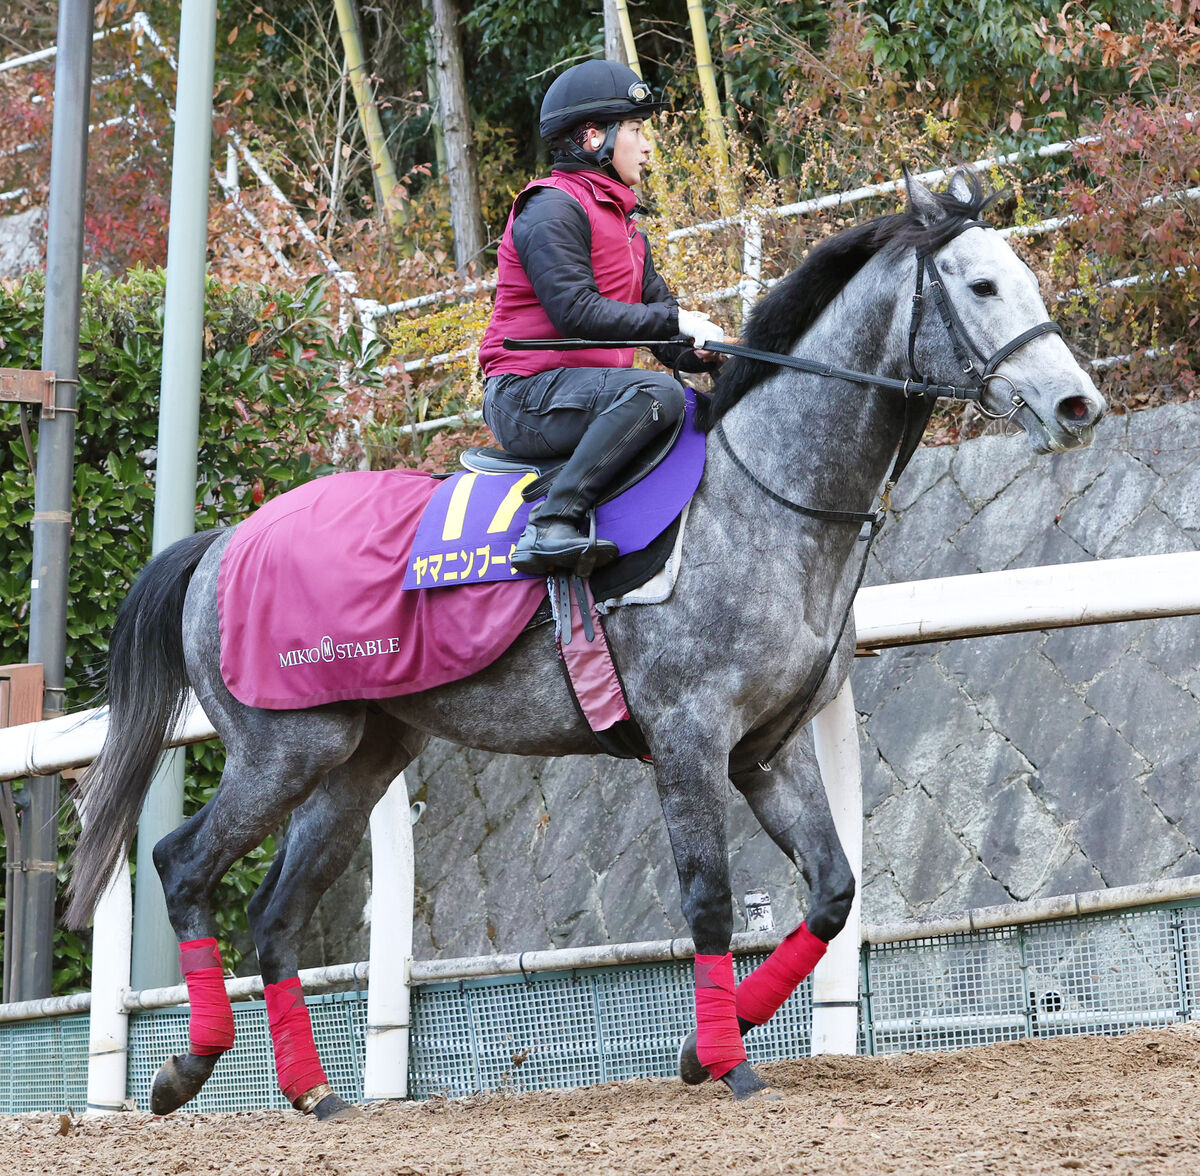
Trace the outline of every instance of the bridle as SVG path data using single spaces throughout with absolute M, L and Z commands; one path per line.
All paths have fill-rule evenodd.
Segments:
M 913 297 L 908 342 L 909 377 L 902 379 L 837 367 L 832 364 L 727 342 L 705 342 L 705 349 L 778 367 L 784 367 L 828 378 L 902 393 L 905 399 L 905 419 L 902 435 L 887 485 L 894 484 L 917 448 L 938 399 L 977 403 L 980 412 L 992 419 L 1009 421 L 1025 404 L 1012 380 L 995 369 L 1020 348 L 1045 334 L 1062 334 L 1060 326 L 1050 319 L 1037 324 L 1002 345 L 988 358 L 972 339 L 950 299 L 932 253 L 917 252 L 916 287 Z M 961 372 L 970 383 L 941 384 L 926 380 L 916 364 L 915 348 L 928 300 L 932 301 L 947 331 Z M 768 489 L 733 452 L 719 421 L 713 431 L 740 469 L 761 489 L 779 503 L 827 521 L 864 522 L 875 517 L 861 512 L 818 510 L 798 505 Z M 609 347 L 647 346 L 647 340 L 504 339 L 506 350 L 573 350 Z M 1008 383 L 1010 408 L 1004 413 L 991 412 L 982 402 L 991 381 L 999 379 Z M 982 221 L 966 219 L 943 245 L 968 229 L 989 227 Z
M 998 366 L 1024 345 L 1046 334 L 1063 335 L 1060 326 L 1052 320 L 1047 320 L 1032 327 L 1001 346 L 987 358 L 972 339 L 946 292 L 945 285 L 932 254 L 918 251 L 916 285 L 913 301 L 908 344 L 908 357 L 910 372 L 914 380 L 924 382 L 916 363 L 915 354 L 916 341 L 923 320 L 926 297 L 924 292 L 925 276 L 929 274 L 929 293 L 947 331 L 960 369 L 974 384 L 975 394 L 967 397 L 977 403 L 980 412 L 992 419 L 1009 421 L 1025 403 L 1012 380 L 997 371 Z M 1011 407 L 1007 413 L 993 413 L 982 404 L 982 395 L 992 379 L 1002 379 L 1009 385 Z M 981 222 L 972 220 L 963 224 L 958 233 L 973 227 L 988 227 Z
M 905 397 L 904 427 L 878 512 L 870 513 L 821 511 L 782 499 L 751 472 L 733 450 L 719 422 L 714 430 L 733 463 L 772 499 L 806 515 L 839 521 L 869 524 L 863 534 L 863 553 L 857 577 L 836 635 L 821 666 L 789 726 L 757 766 L 766 772 L 803 722 L 839 648 L 865 573 L 871 546 L 886 517 L 891 489 L 915 452 L 938 398 L 974 401 L 985 416 L 1008 421 L 1025 405 L 1012 380 L 995 369 L 1022 346 L 1048 333 L 1062 335 L 1060 326 L 1051 320 L 1039 323 L 1000 346 L 990 357 L 986 357 L 972 339 L 946 292 L 944 282 L 932 254 L 918 252 L 916 286 L 913 298 L 908 345 L 909 378 L 900 385 Z M 970 386 L 953 385 L 944 387 L 929 384 L 917 368 L 915 350 L 927 296 L 933 302 L 946 329 L 963 376 L 972 381 Z M 982 404 L 982 397 L 993 379 L 1003 379 L 1009 384 L 1011 408 L 1005 413 L 993 413 Z M 860 378 L 858 373 L 840 374 L 843 379 L 879 385 L 885 381 Z M 962 225 L 960 232 L 972 227 L 986 227 L 974 219 Z M 916 413 L 910 408 L 918 397 L 922 403 Z M 924 293 L 927 273 L 929 294 Z
M 949 297 L 943 279 L 931 252 L 916 252 L 916 287 L 913 297 L 908 339 L 909 376 L 903 380 L 728 342 L 705 342 L 704 349 L 778 367 L 784 367 L 828 378 L 903 393 L 905 406 L 904 426 L 886 486 L 890 490 L 914 454 L 938 399 L 977 403 L 980 412 L 992 419 L 1008 421 L 1026 404 L 1011 379 L 996 369 L 1020 348 L 1046 334 L 1062 335 L 1061 327 L 1051 319 L 1037 324 L 1000 346 L 989 358 L 975 343 Z M 948 334 L 961 373 L 970 383 L 941 384 L 926 380 L 916 362 L 916 342 L 924 320 L 926 300 L 932 301 Z M 720 420 L 712 429 L 737 467 L 762 491 L 775 501 L 797 512 L 827 521 L 853 523 L 874 522 L 874 513 L 817 509 L 793 502 L 768 488 L 733 451 Z M 573 350 L 609 347 L 646 346 L 647 340 L 523 339 L 504 338 L 506 350 Z M 1005 412 L 993 412 L 982 404 L 990 382 L 999 379 L 1008 383 L 1010 408 Z M 968 229 L 989 227 L 977 219 L 964 220 L 940 248 Z

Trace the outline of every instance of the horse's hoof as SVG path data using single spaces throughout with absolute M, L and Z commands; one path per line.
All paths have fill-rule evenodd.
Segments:
M 302 1113 L 314 1115 L 320 1122 L 339 1122 L 363 1117 L 362 1110 L 345 1102 L 335 1093 L 327 1083 L 320 1083 L 293 1100 L 293 1106 Z
M 779 1097 L 770 1091 L 768 1084 L 758 1075 L 747 1061 L 743 1061 L 722 1077 L 736 1099 L 740 1101 L 753 1098 L 759 1101 L 775 1101 Z
M 679 1076 L 684 1083 L 691 1085 L 699 1085 L 709 1080 L 709 1074 L 699 1061 L 697 1050 L 697 1034 L 695 1030 L 682 1040 L 679 1048 L 677 1061 Z M 750 1022 L 738 1017 L 739 1032 L 744 1037 L 754 1025 Z
M 343 1122 L 350 1121 L 364 1117 L 364 1112 L 357 1106 L 346 1103 L 335 1092 L 330 1092 L 316 1104 L 312 1112 L 319 1122 Z
M 181 1107 L 197 1094 L 213 1071 L 219 1054 L 199 1055 L 189 1054 L 170 1056 L 156 1074 L 152 1087 L 151 1098 L 151 1109 L 154 1114 L 165 1115 Z
M 709 1080 L 709 1073 L 699 1062 L 697 1051 L 697 1033 L 693 1031 L 681 1041 L 678 1053 L 678 1070 L 680 1079 L 687 1085 L 699 1085 Z

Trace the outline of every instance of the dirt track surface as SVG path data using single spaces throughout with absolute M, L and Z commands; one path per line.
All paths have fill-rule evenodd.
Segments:
M 644 1080 L 571 1091 L 495 1095 L 374 1107 L 355 1124 L 326 1126 L 290 1113 L 154 1117 L 144 1113 L 73 1122 L 53 1114 L 0 1119 L 0 1172 L 7 1176 L 228 1173 L 238 1176 L 548 1176 L 552 1174 L 755 1173 L 1108 1173 L 1195 1173 L 1200 1170 L 1200 1026 L 1189 1025 L 1116 1039 L 1084 1038 L 1022 1042 L 958 1052 L 880 1058 L 823 1058 L 761 1067 L 781 1098 L 775 1102 L 735 1103 L 721 1087 L 686 1088 L 676 1081 Z

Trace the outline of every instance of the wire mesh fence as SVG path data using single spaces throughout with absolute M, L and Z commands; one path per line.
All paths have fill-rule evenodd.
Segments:
M 183 1109 L 193 1112 L 223 1112 L 269 1108 L 286 1109 L 290 1106 L 277 1085 L 264 1001 L 234 1004 L 235 1044 L 220 1060 L 199 1094 Z M 351 992 L 308 997 L 307 1002 L 321 1061 L 334 1088 L 351 1101 L 362 1099 L 366 1030 L 366 994 Z M 168 1056 L 188 1052 L 188 1010 L 186 1005 L 171 1009 L 142 1012 L 130 1017 L 127 1088 L 130 1104 L 141 1109 L 149 1108 L 151 1084 L 159 1067 Z
M 884 1055 L 910 1050 L 949 1050 L 1023 1038 L 1076 1034 L 1116 1034 L 1200 1017 L 1200 905 L 1172 905 L 869 946 L 862 952 L 859 1050 Z M 685 960 L 418 985 L 413 992 L 409 1082 L 411 1097 L 454 1096 L 500 1089 L 524 1091 L 675 1074 L 678 1043 L 693 1028 L 692 962 Z M 0 1113 L 84 1108 L 86 1096 L 88 1018 L 65 1017 L 0 1025 Z M 186 1111 L 205 1112 L 287 1107 L 277 1086 L 263 1002 L 235 1005 L 236 1045 L 218 1063 L 213 1076 Z M 367 995 L 352 991 L 308 998 L 316 1040 L 330 1082 L 346 1099 L 362 1099 Z M 128 1088 L 131 1105 L 146 1108 L 154 1073 L 167 1056 L 187 1050 L 187 1009 L 181 1008 L 133 1014 L 130 1027 Z M 811 983 L 806 981 L 770 1023 L 747 1036 L 747 1053 L 752 1062 L 809 1056 L 811 1045 Z M 739 980 L 765 957 L 749 953 L 734 960 Z

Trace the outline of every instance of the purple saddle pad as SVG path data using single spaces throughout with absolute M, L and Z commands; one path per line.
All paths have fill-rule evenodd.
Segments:
M 464 471 L 442 481 L 421 516 L 406 569 L 402 588 L 411 589 L 533 578 L 512 568 L 510 558 L 534 504 L 523 501 L 522 491 L 536 476 L 531 473 L 484 474 Z M 693 495 L 703 475 L 706 451 L 705 437 L 694 424 L 695 396 L 689 389 L 685 421 L 670 454 L 644 478 L 617 497 L 596 509 L 597 536 L 616 543 L 622 556 L 642 550 L 670 526 Z

